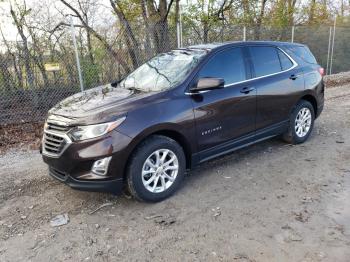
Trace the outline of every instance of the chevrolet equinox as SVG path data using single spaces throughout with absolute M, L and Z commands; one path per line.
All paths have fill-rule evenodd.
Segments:
M 200 45 L 177 49 L 154 57 L 121 80 L 76 94 L 65 99 L 50 110 L 44 128 L 41 150 L 43 159 L 49 166 L 49 174 L 55 178 L 76 189 L 119 193 L 125 186 L 136 199 L 153 202 L 160 201 L 170 196 L 179 188 L 187 170 L 202 162 L 266 139 L 281 135 L 285 141 L 294 144 L 302 143 L 308 139 L 313 128 L 314 121 L 320 114 L 323 108 L 324 100 L 323 68 L 319 65 L 307 46 L 293 43 L 273 42 L 232 42 Z

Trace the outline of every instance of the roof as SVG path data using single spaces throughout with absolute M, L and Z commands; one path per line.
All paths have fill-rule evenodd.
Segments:
M 285 45 L 302 45 L 298 43 L 285 42 L 273 41 L 232 41 L 230 42 L 216 42 L 212 43 L 195 45 L 189 46 L 186 48 L 184 49 L 199 49 L 212 50 L 221 47 L 230 45 L 247 44 L 245 45 L 253 44 L 262 45 L 266 44 L 278 46 Z

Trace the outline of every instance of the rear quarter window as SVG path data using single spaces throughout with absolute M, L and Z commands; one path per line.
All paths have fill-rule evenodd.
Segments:
M 278 55 L 280 60 L 281 66 L 281 67 L 283 71 L 286 70 L 290 69 L 293 65 L 292 61 L 280 50 L 278 50 Z
M 251 46 L 249 48 L 251 56 L 251 60 L 253 64 L 255 73 L 255 77 L 259 77 L 268 75 L 280 72 L 281 70 L 281 66 L 277 50 L 275 47 L 265 46 Z
M 317 62 L 315 58 L 311 52 L 308 47 L 304 46 L 287 46 L 287 50 L 291 52 L 295 55 L 302 59 L 303 60 L 308 63 L 315 64 L 317 64 Z

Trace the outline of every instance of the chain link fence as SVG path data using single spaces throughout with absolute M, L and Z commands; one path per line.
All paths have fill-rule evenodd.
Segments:
M 252 28 L 234 25 L 225 25 L 204 29 L 196 25 L 188 24 L 180 26 L 171 26 L 167 24 L 139 24 L 127 29 L 114 30 L 102 32 L 103 40 L 90 35 L 87 37 L 85 29 L 75 27 L 76 48 L 74 47 L 71 28 L 65 27 L 58 34 L 52 35 L 50 39 L 45 39 L 26 44 L 21 42 L 0 42 L 0 125 L 38 122 L 44 120 L 48 110 L 61 100 L 73 94 L 81 91 L 81 85 L 85 90 L 121 78 L 144 62 L 158 53 L 163 52 L 183 46 L 214 42 L 255 40 L 293 41 L 308 45 L 321 65 L 334 73 L 350 70 L 350 41 L 350 28 L 335 28 L 335 34 L 333 28 L 322 26 L 316 27 L 298 26 L 285 28 L 261 27 Z M 79 70 L 82 77 L 82 84 L 79 80 Z M 77 53 L 79 60 L 75 59 Z

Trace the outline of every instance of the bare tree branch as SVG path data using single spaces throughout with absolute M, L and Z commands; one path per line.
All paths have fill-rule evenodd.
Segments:
M 105 47 L 116 59 L 122 66 L 126 72 L 130 72 L 130 68 L 124 60 L 119 55 L 107 41 L 106 39 L 102 37 L 99 33 L 89 26 L 83 18 L 77 9 L 76 9 L 70 4 L 65 0 L 60 0 L 63 4 L 69 8 L 77 17 L 80 21 L 86 30 L 89 30 L 93 36 L 99 40 Z

